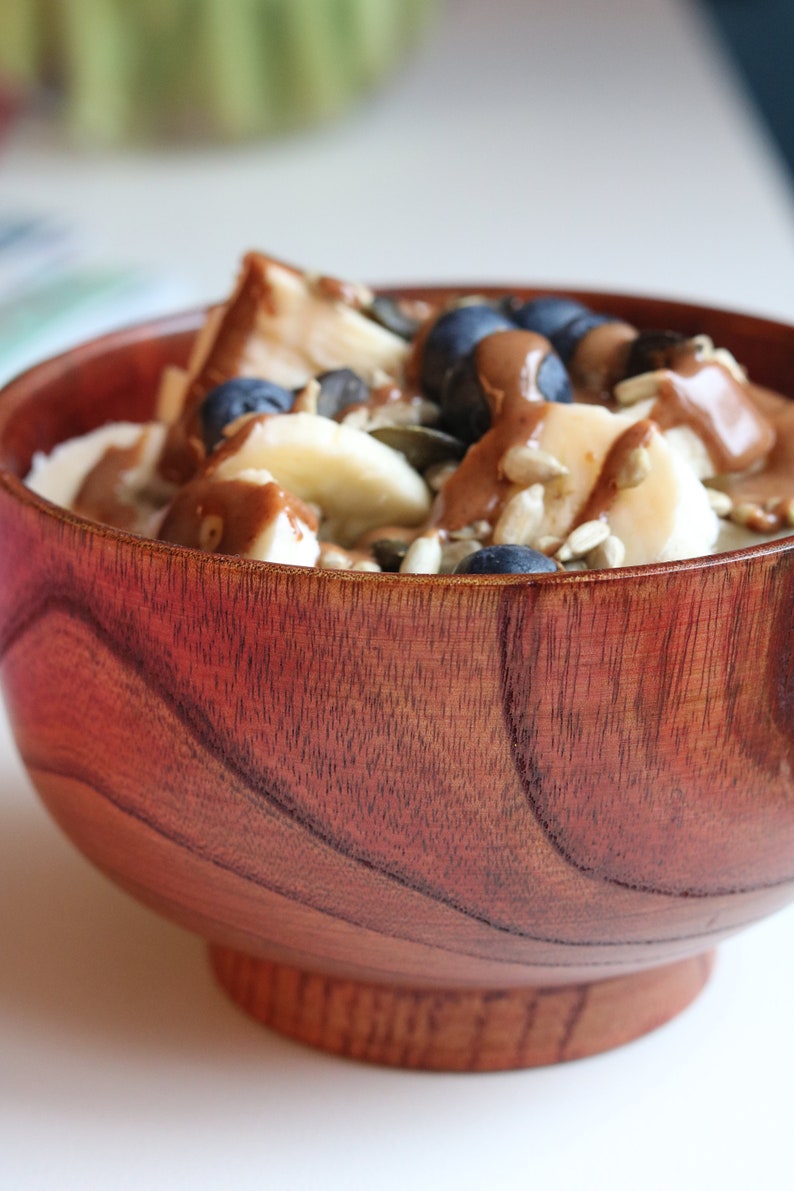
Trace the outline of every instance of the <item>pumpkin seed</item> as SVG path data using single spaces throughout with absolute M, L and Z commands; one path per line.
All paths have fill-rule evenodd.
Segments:
M 462 458 L 466 449 L 465 444 L 447 433 L 425 426 L 404 425 L 378 427 L 370 432 L 373 437 L 403 454 L 407 460 L 416 470 L 423 472 L 433 464 Z
M 409 542 L 398 539 L 380 539 L 371 544 L 371 551 L 376 562 L 383 572 L 398 572 L 409 546 Z

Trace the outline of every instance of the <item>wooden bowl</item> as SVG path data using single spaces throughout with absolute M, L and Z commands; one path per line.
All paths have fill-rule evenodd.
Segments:
M 134 896 L 208 939 L 215 974 L 237 1003 L 266 1024 L 313 1045 L 353 1057 L 405 1067 L 476 1070 L 530 1066 L 590 1055 L 638 1036 L 680 1012 L 706 981 L 715 943 L 781 906 L 794 894 L 794 542 L 790 539 L 728 555 L 617 571 L 544 577 L 424 577 L 308 571 L 195 552 L 93 525 L 36 497 L 21 484 L 34 452 L 112 418 L 147 418 L 162 365 L 184 361 L 199 315 L 187 315 L 114 334 L 41 365 L 10 385 L 0 400 L 0 656 L 8 709 L 21 755 L 46 806 L 83 853 Z M 770 321 L 650 299 L 583 294 L 584 301 L 641 325 L 708 333 L 732 350 L 760 383 L 794 391 L 794 330 Z

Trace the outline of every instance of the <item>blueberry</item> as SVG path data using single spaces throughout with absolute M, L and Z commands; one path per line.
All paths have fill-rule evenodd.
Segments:
M 204 440 L 207 451 L 212 451 L 221 439 L 224 428 L 242 415 L 250 413 L 285 413 L 292 407 L 295 394 L 270 381 L 251 377 L 239 377 L 223 383 L 208 392 L 201 405 L 201 418 Z
M 448 370 L 441 391 L 440 400 L 443 428 L 462 442 L 468 445 L 479 440 L 491 426 L 492 418 L 491 409 L 480 382 L 476 360 L 477 351 L 472 351 Z M 551 350 L 541 361 L 535 380 L 537 389 L 543 400 L 550 402 L 573 403 L 573 394 L 567 371 L 557 355 Z
M 482 338 L 497 331 L 514 329 L 514 324 L 490 305 L 474 304 L 456 308 L 443 314 L 435 321 L 425 341 L 422 354 L 421 379 L 424 392 L 434 400 L 438 400 L 446 374 L 457 361 L 468 354 Z
M 365 403 L 369 397 L 369 387 L 362 377 L 349 368 L 340 368 L 320 374 L 316 378 L 320 385 L 320 394 L 318 395 L 317 412 L 325 417 L 333 418 L 350 406 Z
M 533 331 L 553 341 L 555 335 L 564 327 L 575 319 L 591 313 L 583 304 L 573 299 L 544 296 L 532 300 L 522 305 L 513 311 L 511 316 L 516 325 L 523 329 Z
M 625 377 L 630 377 L 662 369 L 668 365 L 670 352 L 684 342 L 685 337 L 677 332 L 671 331 L 646 330 L 639 333 L 630 348 L 626 364 Z
M 511 316 L 517 325 L 545 336 L 550 341 L 565 364 L 569 363 L 580 341 L 588 332 L 605 323 L 616 321 L 613 317 L 595 313 L 576 300 L 548 296 L 535 299 L 514 310 Z
M 453 573 L 458 574 L 483 574 L 550 573 L 558 571 L 555 562 L 547 556 L 526 546 L 505 544 L 485 547 L 463 558 L 457 565 Z
M 442 417 L 441 422 L 443 429 L 468 446 L 477 441 L 487 432 L 491 424 L 491 409 L 480 385 L 473 351 L 458 361 L 447 371 L 441 391 L 440 400 Z
M 581 340 L 591 331 L 597 327 L 615 321 L 612 317 L 590 311 L 586 311 L 568 322 L 551 336 L 551 341 L 557 353 L 565 364 L 569 364 Z
M 550 352 L 543 359 L 538 370 L 536 380 L 537 388 L 546 402 L 572 403 L 574 399 L 571 384 L 567 371 L 560 358 L 554 352 Z

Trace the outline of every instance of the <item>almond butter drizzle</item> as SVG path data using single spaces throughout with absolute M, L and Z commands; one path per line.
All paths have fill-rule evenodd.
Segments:
M 627 457 L 638 447 L 648 447 L 656 430 L 655 422 L 644 419 L 633 424 L 621 433 L 612 444 L 605 457 L 597 480 L 574 519 L 572 528 L 589 521 L 597 520 L 606 517 L 620 490 L 618 480 Z
M 195 372 L 189 377 L 181 416 L 169 429 L 159 468 L 164 479 L 177 483 L 183 483 L 195 474 L 205 455 L 200 414 L 202 402 L 210 390 L 232 377 L 241 375 L 246 346 L 256 324 L 261 308 L 275 314 L 275 307 L 267 272 L 268 258 L 250 252 L 244 257 L 242 270 L 234 292 L 217 317 L 217 329 L 214 339 Z
M 484 337 L 475 349 L 475 363 L 480 383 L 492 412 L 493 424 L 483 437 L 470 447 L 460 465 L 444 486 L 436 503 L 432 523 L 445 530 L 455 530 L 479 520 L 495 520 L 513 485 L 500 473 L 499 462 L 509 447 L 518 443 L 531 443 L 538 435 L 547 404 L 537 388 L 537 373 L 549 349 L 548 340 L 532 332 L 507 330 Z
M 719 476 L 707 483 L 728 493 L 735 502 L 753 502 L 766 507 L 766 518 L 782 522 L 772 505 L 794 498 L 794 401 L 737 379 L 719 360 L 699 357 L 697 346 L 689 341 L 670 353 L 669 366 L 649 415 L 619 436 L 609 451 L 595 485 L 585 496 L 573 525 L 605 517 L 618 492 L 617 476 L 628 453 L 650 441 L 654 427 L 688 426 L 704 441 Z M 547 406 L 536 386 L 537 372 L 550 347 L 546 340 L 528 331 L 509 330 L 488 335 L 474 350 L 478 376 L 492 413 L 492 426 L 468 452 L 437 498 L 431 523 L 444 531 L 454 531 L 478 521 L 494 522 L 514 487 L 500 471 L 500 461 L 510 446 L 537 442 Z M 192 545 L 201 521 L 196 508 L 219 515 L 227 526 L 218 549 L 237 554 L 263 529 L 266 512 L 286 511 L 287 495 L 275 485 L 264 485 L 279 492 L 254 500 L 251 483 L 210 481 L 209 472 L 237 446 L 236 436 L 216 452 L 209 470 L 185 487 L 196 490 L 188 500 L 183 489 L 171 509 L 180 536 L 169 539 Z M 577 402 L 602 403 L 623 370 L 635 329 L 617 320 L 594 328 L 584 337 L 573 356 L 570 369 Z M 211 352 L 191 381 L 185 417 L 169 433 L 162 470 L 182 479 L 201 466 L 204 450 L 196 428 L 201 395 L 219 373 Z M 120 475 L 141 461 L 138 447 L 124 451 L 112 447 L 86 480 L 79 497 L 81 513 L 125 527 L 136 519 L 134 508 L 127 523 L 113 493 Z M 372 409 L 397 402 L 424 400 L 417 390 L 424 341 L 434 322 L 431 316 L 415 336 L 406 370 L 407 390 L 392 382 L 372 390 L 365 407 Z M 254 253 L 245 261 L 244 278 L 224 313 L 245 324 L 252 313 L 243 300 L 250 298 L 252 274 L 257 301 L 266 300 L 266 273 Z M 353 290 L 332 278 L 322 277 L 315 284 L 327 296 L 352 304 Z M 299 501 L 289 514 L 317 527 L 313 513 Z M 207 496 L 210 487 L 219 500 L 212 503 Z
M 583 337 L 574 352 L 570 364 L 570 373 L 573 386 L 587 391 L 581 394 L 577 393 L 577 400 L 604 400 L 609 398 L 613 386 L 623 377 L 629 348 L 637 335 L 637 330 L 625 322 L 613 321 L 596 326 Z
M 362 309 L 363 305 L 362 296 L 362 287 L 350 282 L 326 275 L 322 275 L 315 280 L 315 289 L 318 295 L 332 301 L 337 301 L 358 310 Z
M 125 482 L 128 475 L 143 463 L 146 455 L 148 432 L 144 431 L 135 443 L 128 447 L 109 446 L 86 475 L 74 501 L 74 510 L 84 517 L 123 529 L 134 529 L 141 523 L 141 512 L 137 493 L 134 498 L 125 497 Z
M 736 500 L 750 500 L 764 504 L 794 496 L 794 404 L 781 396 L 738 381 L 720 361 L 698 358 L 696 346 L 688 344 L 677 352 L 649 416 L 623 433 L 609 451 L 596 484 L 586 497 L 573 525 L 605 517 L 618 492 L 617 477 L 629 452 L 650 442 L 655 424 L 661 430 L 686 424 L 703 440 L 718 471 L 732 474 L 717 483 Z M 539 336 L 533 352 L 520 337 L 531 333 L 507 331 L 486 337 L 475 350 L 477 372 L 495 419 L 489 431 L 472 446 L 438 498 L 432 522 L 444 530 L 456 529 L 480 519 L 495 521 L 512 488 L 499 471 L 499 461 L 511 445 L 534 442 L 539 435 L 546 406 L 534 382 L 547 345 Z M 579 347 L 573 373 L 578 385 L 575 400 L 593 401 L 597 383 L 611 383 L 623 362 L 634 332 L 627 324 L 615 323 L 593 329 Z
M 728 493 L 736 504 L 750 502 L 763 506 L 772 502 L 785 502 L 794 498 L 794 400 L 760 386 L 750 384 L 748 388 L 748 396 L 756 410 L 772 428 L 775 435 L 774 444 L 763 466 L 740 475 L 720 477 L 708 483 Z M 777 524 L 774 528 L 782 528 L 782 518 L 777 516 Z
M 718 361 L 698 358 L 696 349 L 687 345 L 675 354 L 650 415 L 662 430 L 682 424 L 691 427 L 705 443 L 717 472 L 742 472 L 763 462 L 775 443 L 776 433 L 768 419 L 762 416 L 749 395 L 747 386 L 739 381 Z
M 215 549 L 220 553 L 247 555 L 261 533 L 282 514 L 288 517 L 295 536 L 299 541 L 303 536 L 302 524 L 316 533 L 318 521 L 312 510 L 296 497 L 286 492 L 275 482 L 261 484 L 238 480 L 217 481 L 204 475 L 186 483 L 170 506 L 160 530 L 160 540 L 197 548 L 202 548 L 202 524 L 207 517 L 218 518 L 223 525 Z

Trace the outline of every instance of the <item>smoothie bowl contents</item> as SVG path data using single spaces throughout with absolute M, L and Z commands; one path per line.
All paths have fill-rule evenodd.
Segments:
M 166 367 L 160 383 L 156 421 L 110 423 L 35 457 L 27 482 L 39 494 L 94 520 L 185 546 L 296 566 L 371 572 L 484 574 L 595 570 L 697 557 L 791 533 L 794 528 L 794 402 L 753 383 L 731 353 L 702 333 L 638 328 L 568 297 L 461 294 L 411 300 L 377 296 L 363 286 L 301 272 L 264 255 L 249 253 L 233 296 L 206 317 L 186 368 Z
M 0 675 L 16 742 L 35 787 L 61 828 L 94 864 L 133 895 L 208 941 L 214 973 L 235 1001 L 263 1023 L 334 1053 L 405 1067 L 475 1071 L 563 1061 L 614 1047 L 669 1020 L 699 993 L 716 943 L 794 897 L 794 539 L 791 535 L 793 329 L 770 320 L 632 295 L 554 297 L 531 290 L 415 289 L 390 298 L 250 255 L 232 299 L 209 315 L 186 314 L 116 333 L 35 367 L 0 395 Z M 725 552 L 730 531 L 757 548 Z

